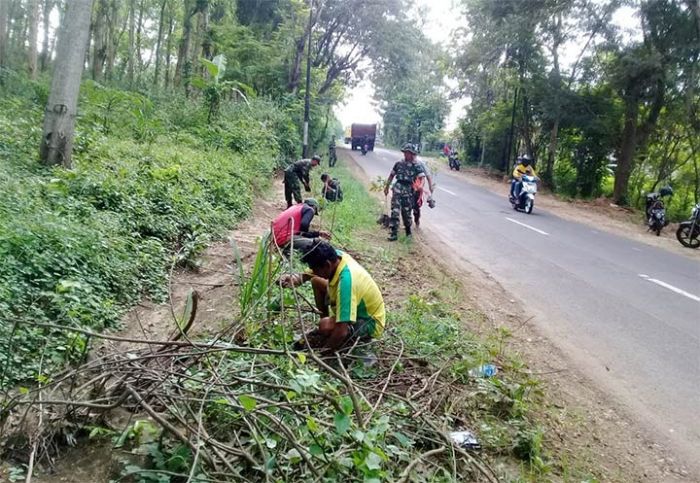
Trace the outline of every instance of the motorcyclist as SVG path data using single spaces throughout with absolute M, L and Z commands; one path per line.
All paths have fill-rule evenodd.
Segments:
M 522 176 L 527 175 L 537 177 L 536 171 L 532 165 L 532 160 L 529 155 L 526 154 L 518 158 L 518 163 L 515 167 L 512 174 L 513 179 L 511 185 L 510 196 L 517 199 L 519 197 L 522 186 Z
M 665 186 L 660 189 L 659 192 L 653 192 L 646 195 L 645 208 L 647 219 L 651 216 L 651 210 L 662 197 L 668 196 L 672 196 L 673 192 L 672 188 L 669 186 Z
M 451 169 L 453 168 L 457 168 L 458 166 L 458 162 L 457 160 L 458 156 L 458 152 L 453 148 L 451 148 L 449 154 L 447 155 L 448 159 L 448 164 Z

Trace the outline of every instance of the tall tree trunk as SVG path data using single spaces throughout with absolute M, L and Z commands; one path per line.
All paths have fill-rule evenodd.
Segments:
M 201 32 L 202 38 L 202 55 L 205 59 L 212 60 L 213 57 L 212 52 L 212 41 L 210 29 L 210 18 L 209 1 L 201 12 L 201 20 L 202 28 Z M 204 66 L 203 67 L 204 71 L 208 72 Z M 197 62 L 198 58 L 193 60 Z
M 561 34 L 562 22 L 562 17 L 560 12 L 556 20 L 553 44 L 551 50 L 553 58 L 553 62 L 552 81 L 554 85 L 554 115 L 547 152 L 546 164 L 543 173 L 544 182 L 553 187 L 553 170 L 558 144 L 558 134 L 561 118 L 561 75 L 559 61 L 558 49 L 563 39 Z
M 44 0 L 42 11 L 42 26 L 43 30 L 42 49 L 40 60 L 41 71 L 45 72 L 48 66 L 51 57 L 50 48 L 50 41 L 49 37 L 50 33 L 50 15 L 54 5 L 53 0 Z
M 11 52 L 18 52 L 23 51 L 26 43 L 26 35 L 27 31 L 26 24 L 26 17 L 21 0 L 13 0 L 9 15 L 8 36 L 9 36 L 8 45 L 12 45 Z
M 93 44 L 92 67 L 92 76 L 95 81 L 99 81 L 102 77 L 107 48 L 107 44 L 108 40 L 105 35 L 105 27 L 108 5 L 106 0 L 97 0 L 97 5 L 95 15 L 95 20 L 93 30 Z
M 200 60 L 203 56 L 206 57 L 205 48 L 206 39 L 208 36 L 209 12 L 209 4 L 208 0 L 199 0 L 197 8 L 199 14 L 197 24 L 196 34 L 195 38 L 197 41 L 194 46 L 191 58 L 191 64 L 193 67 L 193 71 L 200 66 Z M 201 66 L 200 74 L 206 77 L 207 73 L 207 70 L 205 66 Z
M 127 65 L 127 81 L 129 86 L 133 86 L 134 80 L 135 45 L 135 0 L 130 0 L 129 5 L 129 35 L 128 42 Z
M 153 81 L 154 86 L 158 86 L 159 77 L 161 65 L 161 59 L 162 57 L 161 48 L 163 37 L 163 33 L 165 12 L 168 0 L 162 0 L 158 26 L 157 40 L 156 45 L 155 60 L 154 83 Z
M 7 35 L 8 34 L 7 30 L 9 14 L 9 5 L 8 1 L 0 0 L 0 67 L 5 67 L 7 62 L 7 42 L 8 38 Z
M 623 205 L 627 205 L 627 194 L 629 179 L 632 170 L 634 157 L 636 151 L 639 105 L 637 95 L 625 99 L 624 127 L 623 129 L 621 147 L 616 169 L 615 175 L 613 195 L 613 200 L 616 204 Z
M 174 26 L 175 21 L 173 12 L 171 7 L 169 14 L 168 30 L 166 44 L 165 66 L 164 83 L 164 87 L 169 89 L 171 76 L 170 77 L 171 65 L 172 41 Z
M 297 94 L 301 79 L 301 67 L 307 39 L 309 34 L 309 30 L 311 26 L 309 22 L 303 36 L 299 39 L 297 39 L 295 46 L 294 58 L 293 58 L 289 73 L 288 91 L 294 94 Z
M 183 83 L 183 79 L 186 84 L 189 76 L 190 48 L 192 25 L 192 17 L 196 11 L 192 4 L 192 0 L 185 0 L 183 20 L 183 29 L 182 36 L 179 43 L 176 68 L 173 80 L 174 85 L 179 88 Z
M 107 41 L 105 57 L 105 65 L 104 69 L 105 79 L 110 81 L 113 80 L 113 70 L 120 36 L 118 33 L 117 26 L 119 14 L 119 6 L 116 0 L 110 0 L 107 22 Z M 125 24 L 123 28 L 127 28 Z
M 38 55 L 37 46 L 38 38 L 39 16 L 39 0 L 30 0 L 29 9 L 29 36 L 28 43 L 29 41 L 28 56 L 28 69 L 29 75 L 32 80 L 35 80 L 37 75 L 37 53 Z
M 533 164 L 536 162 L 535 157 L 535 151 L 533 146 L 532 137 L 531 117 L 529 97 L 526 90 L 523 88 L 522 104 L 523 114 L 523 138 L 525 145 L 527 155 L 533 159 Z
M 59 34 L 56 59 L 51 89 L 45 114 L 40 151 L 40 157 L 48 165 L 62 164 L 65 168 L 70 168 L 78 97 L 89 33 L 93 0 L 71 0 L 67 5 L 67 13 Z
M 145 1 L 141 0 L 139 4 L 139 9 L 137 25 L 136 36 L 135 52 L 136 52 L 137 85 L 140 85 L 141 81 L 141 76 L 143 72 L 142 43 L 143 23 L 144 6 L 144 2 Z

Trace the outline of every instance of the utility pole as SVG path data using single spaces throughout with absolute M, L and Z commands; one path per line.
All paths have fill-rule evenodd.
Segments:
M 306 82 L 305 95 L 304 114 L 303 137 L 303 158 L 310 158 L 309 145 L 309 127 L 310 105 L 310 93 L 311 71 L 311 56 L 312 34 L 313 8 L 313 0 L 310 0 L 309 5 L 310 10 L 309 14 L 308 33 L 307 61 L 306 70 Z

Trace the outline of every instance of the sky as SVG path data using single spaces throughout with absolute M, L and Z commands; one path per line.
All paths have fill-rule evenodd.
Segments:
M 345 128 L 354 122 L 365 123 L 376 123 L 381 121 L 381 116 L 377 109 L 376 102 L 372 99 L 374 87 L 369 80 L 364 80 L 360 84 L 350 91 L 345 103 L 337 107 L 335 113 Z M 422 27 L 426 35 L 435 42 L 448 42 L 456 15 L 451 12 L 460 12 L 455 6 L 457 0 L 415 0 L 416 7 L 425 9 L 426 17 L 426 22 Z M 460 109 L 454 109 L 448 120 L 448 127 L 455 127 Z M 461 104 L 462 109 L 465 104 L 463 100 Z
M 461 14 L 459 6 L 459 0 L 415 0 L 415 5 L 420 9 L 425 9 L 425 21 L 422 27 L 425 34 L 435 42 L 445 45 L 449 42 L 452 30 L 460 25 Z M 349 92 L 345 103 L 336 107 L 335 112 L 344 127 L 349 127 L 353 122 L 366 123 L 374 123 L 381 122 L 381 116 L 377 108 L 377 104 L 373 97 L 374 87 L 369 80 L 364 80 Z M 612 17 L 612 23 L 621 27 L 625 33 L 625 37 L 630 40 L 635 39 L 639 36 L 639 20 L 634 15 L 634 10 L 630 7 L 622 7 L 615 12 Z M 446 129 L 451 130 L 456 127 L 458 121 L 469 101 L 466 97 L 451 101 L 451 111 L 446 120 Z M 581 48 L 580 41 L 572 41 L 568 47 L 563 49 L 562 62 L 563 68 L 573 63 L 578 56 Z

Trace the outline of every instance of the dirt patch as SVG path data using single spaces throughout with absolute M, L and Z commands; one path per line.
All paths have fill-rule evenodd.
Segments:
M 568 220 L 586 224 L 592 227 L 645 244 L 670 251 L 700 261 L 700 250 L 695 250 L 683 247 L 677 240 L 675 234 L 678 225 L 674 223 L 665 228 L 659 237 L 648 231 L 640 213 L 636 211 L 614 205 L 606 197 L 592 200 L 564 200 L 545 190 L 540 190 L 537 195 L 536 207 L 542 208 L 557 216 Z M 505 199 L 509 189 L 509 179 L 501 174 L 494 174 L 485 169 L 473 167 L 463 167 L 460 172 L 451 171 L 446 167 L 444 159 L 425 158 L 431 160 L 431 166 L 436 166 L 442 176 L 456 176 L 467 178 L 469 182 L 503 195 Z
M 132 338 L 144 338 L 152 340 L 165 340 L 178 332 L 174 317 L 181 318 L 190 292 L 195 289 L 200 297 L 195 322 L 189 335 L 198 336 L 210 333 L 216 333 L 234 321 L 236 315 L 235 302 L 235 286 L 238 282 L 236 260 L 232 240 L 237 245 L 244 266 L 250 265 L 250 260 L 257 253 L 257 241 L 269 228 L 269 222 L 284 208 L 283 203 L 260 197 L 256 202 L 253 215 L 230 233 L 228 239 L 218 241 L 210 245 L 201 256 L 195 270 L 179 269 L 174 272 L 170 284 L 170 301 L 160 305 L 146 300 L 130 311 L 123 319 L 123 328 L 119 333 L 119 337 Z M 127 350 L 133 345 L 126 343 L 105 342 L 105 349 L 111 351 L 116 348 Z M 283 199 L 281 183 L 277 182 L 274 187 L 275 198 Z

